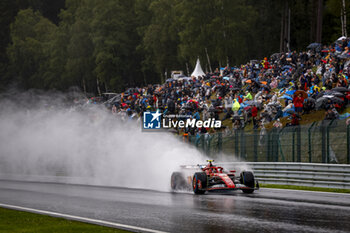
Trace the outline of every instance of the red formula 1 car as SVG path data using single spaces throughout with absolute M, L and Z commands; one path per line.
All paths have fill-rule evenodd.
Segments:
M 259 188 L 259 183 L 255 178 L 253 172 L 249 171 L 241 171 L 239 177 L 235 175 L 236 171 L 234 170 L 227 172 L 220 166 L 216 166 L 212 164 L 213 160 L 207 160 L 208 164 L 207 165 L 187 166 L 182 166 L 182 170 L 178 172 L 174 172 L 171 177 L 171 186 L 172 190 L 192 190 L 196 194 L 203 194 L 207 191 L 222 190 L 235 190 L 239 189 L 246 193 L 252 193 Z

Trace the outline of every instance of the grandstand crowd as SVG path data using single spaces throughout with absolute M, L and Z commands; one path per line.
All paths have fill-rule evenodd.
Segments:
M 350 38 L 341 37 L 333 45 L 325 46 L 315 43 L 309 45 L 307 51 L 299 52 L 293 51 L 286 53 L 276 53 L 261 61 L 253 60 L 239 67 L 230 67 L 218 68 L 213 72 L 200 76 L 169 78 L 164 84 L 150 85 L 143 87 L 128 88 L 124 93 L 118 94 L 111 98 L 105 103 L 111 110 L 113 114 L 119 115 L 125 119 L 135 119 L 140 117 L 144 111 L 154 111 L 159 110 L 164 114 L 174 114 L 185 115 L 192 118 L 205 120 L 211 118 L 222 120 L 227 123 L 226 127 L 230 129 L 242 129 L 251 124 L 254 129 L 262 128 L 269 123 L 278 128 L 296 125 L 312 111 L 325 110 L 325 119 L 330 120 L 349 117 L 341 114 L 350 99 L 349 79 L 350 75 Z M 193 134 L 197 132 L 206 131 L 205 129 L 188 129 L 186 133 Z M 290 120 L 286 123 L 281 123 L 281 118 Z

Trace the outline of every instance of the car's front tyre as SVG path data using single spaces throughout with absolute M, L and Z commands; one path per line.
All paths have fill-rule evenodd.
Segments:
M 240 180 L 241 184 L 245 185 L 245 186 L 249 188 L 241 190 L 245 193 L 252 193 L 254 192 L 255 184 L 255 179 L 254 174 L 250 171 L 243 171 L 240 175 Z

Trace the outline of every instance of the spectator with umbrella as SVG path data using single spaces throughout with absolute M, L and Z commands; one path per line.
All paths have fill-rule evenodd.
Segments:
M 247 94 L 244 96 L 244 100 L 252 100 L 253 98 L 250 92 L 247 90 L 245 93 Z
M 311 112 L 310 111 L 314 110 L 316 106 L 315 103 L 315 99 L 308 97 L 310 98 L 305 99 L 303 109 L 305 114 L 306 112 L 307 114 Z
M 328 109 L 325 113 L 325 116 L 324 120 L 333 120 L 337 119 L 337 115 L 332 109 Z
M 282 117 L 283 117 L 283 112 L 281 106 L 278 106 L 277 109 L 276 116 L 275 114 L 274 120 L 276 120 Z
M 287 123 L 286 126 L 295 126 L 299 125 L 299 122 L 301 119 L 298 114 L 294 113 L 292 113 L 291 117 L 288 119 L 291 119 L 291 122 Z
M 296 112 L 298 113 L 302 113 L 303 109 L 304 98 L 302 93 L 295 92 L 297 93 L 294 98 L 293 101 L 295 109 Z
M 273 124 L 273 127 L 276 128 L 281 129 L 283 126 L 282 122 L 281 124 L 279 117 Z

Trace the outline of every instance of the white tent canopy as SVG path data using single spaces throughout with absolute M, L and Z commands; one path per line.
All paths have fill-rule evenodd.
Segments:
M 205 74 L 202 69 L 201 67 L 199 57 L 197 60 L 196 66 L 192 74 L 191 73 L 191 77 L 193 76 L 195 77 L 204 76 Z
M 341 37 L 337 39 L 337 41 L 341 41 L 342 40 L 347 39 L 347 37 L 343 36 L 341 36 Z

